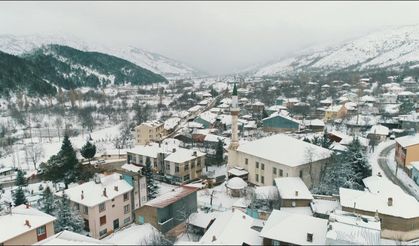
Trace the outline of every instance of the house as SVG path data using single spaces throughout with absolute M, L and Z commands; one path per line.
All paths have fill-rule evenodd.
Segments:
M 275 178 L 275 183 L 277 188 L 279 192 L 279 196 L 281 207 L 309 207 L 313 199 L 313 196 L 304 183 L 299 177 L 284 177 L 280 178 Z
M 416 135 L 409 135 L 401 137 L 395 139 L 396 143 L 395 154 L 395 159 L 398 165 L 404 168 L 408 168 L 407 167 L 411 162 L 415 161 L 419 161 L 419 134 L 414 134 Z
M 386 140 L 387 136 L 389 136 L 390 131 L 388 127 L 378 124 L 373 126 L 372 126 L 368 132 L 367 133 L 367 138 L 372 142 L 378 143 Z
M 217 119 L 217 114 L 213 113 L 209 111 L 206 111 L 202 113 L 193 121 L 202 124 L 204 128 L 211 128 L 215 123 Z
M 263 130 L 269 132 L 279 132 L 294 131 L 298 131 L 300 128 L 300 123 L 299 121 L 278 112 L 276 112 L 267 117 L 262 120 L 263 124 Z
M 330 159 L 332 151 L 283 134 L 278 134 L 241 144 L 236 150 L 229 150 L 228 167 L 238 166 L 249 172 L 248 181 L 253 184 L 262 186 L 274 184 L 274 179 L 278 177 L 300 177 L 309 188 L 314 184 L 318 184 L 320 180 L 320 173 L 322 169 Z
M 148 121 L 143 123 L 142 123 L 138 126 L 135 127 L 135 135 L 136 145 L 144 145 L 152 141 L 159 141 L 165 134 L 164 123 L 163 123 L 159 121 Z
M 198 244 L 207 245 L 262 245 L 262 240 L 259 236 L 259 232 L 252 228 L 255 224 L 255 219 L 247 215 L 241 211 L 237 209 L 233 209 L 233 210 L 225 212 L 220 213 L 212 224 L 200 240 Z
M 381 237 L 384 238 L 406 241 L 408 241 L 419 238 L 419 204 L 415 198 L 407 194 L 398 192 L 381 192 L 377 193 L 366 191 L 362 191 L 343 188 L 339 188 L 340 204 L 343 211 L 355 213 L 379 218 L 381 222 Z
M 196 212 L 190 215 L 188 220 L 187 221 L 187 222 L 191 228 L 191 231 L 193 231 L 193 233 L 201 236 L 205 234 L 205 233 L 216 219 L 214 215 L 215 214 L 210 213 Z
M 368 216 L 355 214 L 338 210 L 337 210 L 330 214 L 327 233 L 326 234 L 326 245 L 378 245 L 382 244 L 380 236 L 381 232 L 381 224 L 379 218 Z
M 55 217 L 40 211 L 28 205 L 23 204 L 12 208 L 7 208 L 8 210 L 5 214 L 0 216 L 0 245 L 31 245 L 53 235 L 54 233 L 54 228 L 53 223 L 56 219 Z
M 323 120 L 317 119 L 312 119 L 314 120 L 309 120 L 305 122 L 304 121 L 305 127 L 305 129 L 308 129 L 312 131 L 313 132 L 323 132 L 325 127 L 325 124 Z
M 260 233 L 260 235 L 263 239 L 263 245 L 325 245 L 326 241 L 327 224 L 327 220 L 305 215 L 294 213 L 290 213 L 279 210 L 273 210 Z
M 83 218 L 85 223 L 85 230 L 89 232 L 89 236 L 98 239 L 102 238 L 123 226 L 130 224 L 133 220 L 132 215 L 132 192 L 133 188 L 128 182 L 124 180 L 122 175 L 114 172 L 113 174 L 107 175 L 96 176 L 93 181 L 86 182 L 80 185 L 66 189 L 62 192 L 58 192 L 54 195 L 61 196 L 64 192 L 70 201 L 70 205 L 78 211 Z
M 336 119 L 340 119 L 344 118 L 347 114 L 348 109 L 344 106 L 346 105 L 334 105 L 327 108 L 326 108 L 324 116 L 324 120 L 327 121 L 332 121 Z
M 287 108 L 285 106 L 279 105 L 273 105 L 266 109 L 266 112 L 269 114 L 271 114 L 275 112 L 285 111 Z
M 141 207 L 135 211 L 136 223 L 140 224 L 149 223 L 161 232 L 165 233 L 169 231 L 179 224 L 184 222 L 192 213 L 197 212 L 197 188 L 184 186 L 181 186 L 161 195 L 154 199 L 150 200 Z
M 175 182 L 181 183 L 187 181 L 199 178 L 202 173 L 202 169 L 205 165 L 205 156 L 206 154 L 197 150 L 182 148 L 171 142 L 167 141 L 161 144 L 155 143 L 143 146 L 137 146 L 127 152 L 127 162 L 139 166 L 145 166 L 147 158 L 149 158 L 155 171 L 160 173 Z
M 16 170 L 14 168 L 10 167 L 2 167 L 4 168 L 0 168 L 0 183 L 7 182 L 11 182 L 15 180 L 16 176 Z
M 38 242 L 32 245 L 114 245 L 109 243 L 96 239 L 86 236 L 70 231 L 64 230 L 43 240 Z

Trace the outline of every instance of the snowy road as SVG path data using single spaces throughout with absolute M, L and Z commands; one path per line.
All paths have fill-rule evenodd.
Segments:
M 398 179 L 392 171 L 389 166 L 388 159 L 390 152 L 394 151 L 395 145 L 396 144 L 391 144 L 393 145 L 388 146 L 381 150 L 377 159 L 378 163 L 378 164 L 383 171 L 387 178 L 404 190 L 407 194 L 412 195 L 413 197 L 417 197 L 416 196 L 409 188 L 405 186 L 405 184 Z

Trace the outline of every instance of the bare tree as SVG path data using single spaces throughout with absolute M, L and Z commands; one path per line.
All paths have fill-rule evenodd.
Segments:
M 40 161 L 44 154 L 44 152 L 41 146 L 37 144 L 31 144 L 25 146 L 26 161 L 29 162 L 31 162 L 33 165 L 35 170 L 37 170 L 37 163 Z

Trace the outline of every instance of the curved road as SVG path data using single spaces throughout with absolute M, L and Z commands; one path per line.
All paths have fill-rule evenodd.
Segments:
M 383 149 L 379 155 L 378 159 L 378 163 L 380 167 L 383 171 L 386 176 L 395 184 L 399 186 L 402 189 L 408 194 L 414 197 L 416 197 L 406 186 L 406 185 L 399 180 L 388 166 L 388 162 L 387 158 L 390 152 L 394 151 L 395 145 L 396 144 L 393 144 Z

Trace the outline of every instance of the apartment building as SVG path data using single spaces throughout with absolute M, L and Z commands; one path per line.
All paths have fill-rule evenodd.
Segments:
M 146 121 L 148 122 L 141 123 L 139 126 L 135 127 L 135 135 L 136 145 L 144 145 L 153 141 L 159 141 L 165 134 L 165 132 L 164 123 L 159 121 Z
M 78 210 L 83 218 L 85 223 L 85 230 L 88 231 L 90 236 L 97 239 L 103 238 L 119 228 L 129 224 L 133 221 L 132 196 L 133 187 L 123 178 L 123 175 L 116 173 L 108 175 L 95 176 L 94 181 L 90 181 L 74 187 L 65 190 L 61 192 L 56 193 L 57 196 L 62 196 L 63 192 L 68 196 L 71 206 Z
M 197 150 L 182 148 L 178 146 L 152 143 L 152 144 L 141 146 L 137 146 L 132 149 L 127 151 L 128 163 L 140 166 L 145 166 L 147 158 L 149 158 L 154 170 L 174 181 L 180 183 L 199 178 L 202 174 L 202 170 L 205 165 L 205 156 L 206 154 Z

